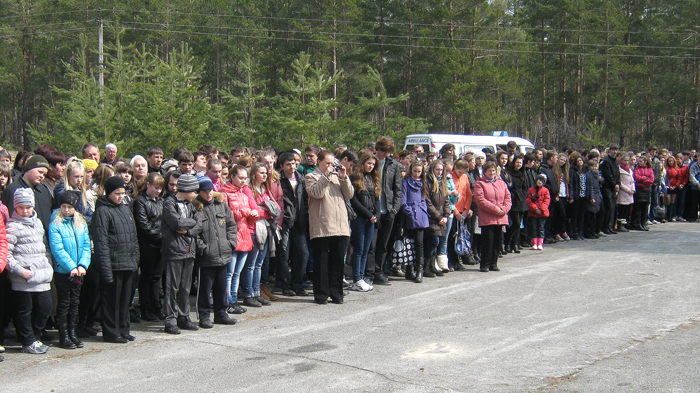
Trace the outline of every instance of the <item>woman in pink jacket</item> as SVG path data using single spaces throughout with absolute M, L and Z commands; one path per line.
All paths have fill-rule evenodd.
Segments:
M 243 166 L 236 164 L 229 173 L 229 177 L 230 181 L 221 188 L 221 192 L 225 195 L 230 209 L 236 222 L 237 228 L 237 246 L 232 255 L 232 260 L 227 266 L 227 284 L 229 299 L 229 307 L 227 312 L 231 314 L 241 314 L 247 310 L 237 303 L 237 295 L 241 272 L 246 263 L 247 257 L 253 247 L 253 243 L 248 223 L 257 219 L 259 215 L 258 211 L 250 208 L 250 204 L 248 198 L 243 191 L 248 178 L 247 169 Z
M 626 221 L 625 228 L 629 230 L 633 229 L 631 225 L 631 208 L 634 201 L 634 195 L 636 191 L 633 173 L 633 168 L 630 167 L 630 154 L 624 152 L 620 160 L 619 168 L 620 176 L 620 189 L 617 196 L 618 219 Z
M 511 207 L 511 195 L 505 182 L 496 176 L 496 162 L 487 162 L 483 168 L 483 177 L 477 180 L 474 190 L 474 196 L 479 212 L 479 224 L 482 233 L 481 240 L 481 257 L 480 272 L 499 271 L 497 263 L 502 244 L 503 226 L 508 224 L 508 213 Z

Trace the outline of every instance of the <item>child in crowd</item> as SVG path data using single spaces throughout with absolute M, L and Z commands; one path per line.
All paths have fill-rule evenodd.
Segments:
M 528 208 L 528 223 L 530 226 L 530 232 L 533 237 L 532 242 L 532 250 L 543 250 L 543 244 L 545 235 L 544 230 L 546 218 L 549 217 L 549 211 L 550 193 L 544 186 L 548 177 L 544 174 L 538 174 L 535 185 L 528 190 L 527 200 Z
M 91 243 L 88 227 L 85 219 L 78 211 L 81 201 L 81 194 L 77 191 L 64 191 L 59 198 L 60 208 L 53 212 L 51 222 L 49 226 L 49 242 L 54 264 L 54 284 L 57 294 L 56 320 L 58 325 L 60 347 L 66 349 L 82 348 L 83 344 L 76 336 L 75 331 L 78 321 L 79 299 L 82 281 L 91 262 Z
M 0 247 L 4 251 L 7 247 L 7 259 L 14 300 L 15 314 L 13 318 L 18 340 L 22 346 L 21 352 L 33 354 L 44 354 L 50 348 L 38 340 L 44 328 L 52 307 L 52 299 L 50 289 L 50 284 L 53 272 L 44 241 L 44 229 L 34 210 L 35 198 L 33 191 L 28 188 L 17 188 L 13 198 L 14 212 L 7 226 L 7 232 L 6 245 Z

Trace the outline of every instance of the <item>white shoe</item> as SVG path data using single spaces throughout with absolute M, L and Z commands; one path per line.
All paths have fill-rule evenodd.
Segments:
M 363 288 L 365 292 L 370 291 L 371 291 L 374 289 L 373 285 L 372 285 L 368 283 L 364 280 L 361 280 L 360 283 L 361 287 Z
M 5 352 L 5 348 L 4 347 L 0 345 L 0 353 L 4 353 Z
M 682 222 L 686 222 L 686 220 L 682 217 L 678 217 L 677 216 L 676 221 Z
M 537 247 L 537 251 L 538 250 L 542 251 L 543 250 L 543 246 L 542 245 L 538 245 Z
M 366 292 L 369 290 L 365 288 L 367 284 L 363 281 L 365 280 L 360 280 L 360 281 L 353 283 L 351 288 L 353 291 Z
M 448 271 L 449 271 L 448 259 L 447 255 L 442 254 L 437 256 L 437 262 L 438 268 L 442 270 L 443 272 Z

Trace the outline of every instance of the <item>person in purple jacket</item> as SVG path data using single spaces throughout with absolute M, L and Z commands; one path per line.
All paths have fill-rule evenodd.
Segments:
M 408 263 L 406 267 L 405 279 L 413 280 L 417 283 L 421 283 L 423 278 L 424 266 L 424 230 L 429 227 L 428 205 L 432 205 L 428 197 L 428 192 L 425 179 L 425 170 L 422 162 L 415 161 L 410 164 L 407 174 L 402 183 L 402 196 L 401 209 L 404 219 L 404 227 L 406 230 L 406 237 L 413 240 L 416 255 L 413 264 Z

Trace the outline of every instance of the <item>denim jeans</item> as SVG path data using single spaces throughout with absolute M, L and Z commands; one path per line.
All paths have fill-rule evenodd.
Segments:
M 268 251 L 268 243 L 266 242 L 262 250 L 254 244 L 253 249 L 249 254 L 242 276 L 241 281 L 244 298 L 255 297 L 260 296 L 260 287 L 262 266 L 266 255 Z
M 448 219 L 447 223 L 446 224 L 446 228 L 445 235 L 440 237 L 439 238 L 438 248 L 437 255 L 447 255 L 448 240 L 448 236 L 450 232 L 454 217 L 454 214 L 451 214 Z
M 546 217 L 528 217 L 529 232 L 533 238 L 545 238 L 545 227 Z
M 227 264 L 226 281 L 227 279 L 227 293 L 229 300 L 229 304 L 235 304 L 237 300 L 237 295 L 241 272 L 246 263 L 247 257 L 250 252 L 233 251 L 231 262 Z
M 358 282 L 364 278 L 368 255 L 369 250 L 372 242 L 375 226 L 371 221 L 362 217 L 359 217 L 354 220 L 350 221 L 351 233 L 351 243 L 354 249 L 352 257 L 353 277 L 354 282 Z

